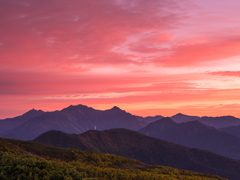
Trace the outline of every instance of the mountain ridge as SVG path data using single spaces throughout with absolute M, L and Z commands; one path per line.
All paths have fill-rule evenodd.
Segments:
M 138 131 L 139 132 L 145 135 L 168 141 L 174 143 L 186 146 L 188 147 L 211 151 L 218 154 L 232 158 L 236 159 L 240 159 L 240 139 L 232 135 L 225 132 L 220 131 L 213 127 L 205 125 L 201 122 L 197 121 L 193 121 L 182 123 L 177 123 L 170 119 L 172 118 L 164 118 L 160 120 L 149 124 Z
M 208 151 L 190 148 L 154 138 L 146 136 L 135 131 L 124 129 L 112 129 L 103 131 L 90 130 L 81 134 L 68 134 L 57 131 L 52 131 L 46 132 L 34 139 L 35 142 L 61 147 L 95 151 L 104 153 L 108 153 L 123 156 L 134 159 L 136 159 L 147 164 L 156 165 L 161 165 L 200 172 L 215 174 L 225 177 L 230 178 L 230 174 L 236 171 L 237 173 L 239 167 L 239 178 L 240 176 L 240 161 L 231 159 Z M 223 176 L 225 173 L 229 175 Z
M 59 111 L 47 112 L 39 116 L 33 118 L 23 123 L 7 132 L 1 135 L 4 137 L 9 138 L 27 140 L 31 140 L 44 132 L 51 130 L 59 130 L 68 133 L 81 133 L 91 129 L 100 130 L 115 128 L 126 128 L 134 130 L 137 130 L 146 125 L 146 123 L 140 121 L 135 117 L 131 114 L 117 107 L 116 106 L 110 109 L 104 111 L 100 110 L 96 110 L 90 107 L 82 105 L 73 106 L 72 105 Z

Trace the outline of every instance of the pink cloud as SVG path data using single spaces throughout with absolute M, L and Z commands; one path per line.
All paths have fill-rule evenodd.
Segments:
M 84 63 L 88 63 L 92 64 L 99 63 L 105 63 L 109 64 L 116 63 L 134 63 L 129 58 L 110 52 L 112 48 L 126 42 L 127 38 L 138 33 L 155 30 L 168 29 L 176 23 L 179 15 L 173 11 L 179 8 L 176 1 L 158 1 L 154 0 L 142 1 L 113 1 L 107 0 L 95 1 L 54 1 L 56 0 L 37 2 L 39 1 L 24 1 L 24 3 L 18 3 L 10 0 L 8 1 L 3 1 L 0 10 L 4 23 L 5 28 L 1 30 L 0 38 L 4 41 L 2 60 L 2 65 L 17 68 L 19 65 L 27 67 L 35 66 L 52 67 L 61 67 L 66 66 L 66 62 L 70 66 L 75 64 Z M 170 36 L 163 33 L 159 38 L 165 40 Z M 69 60 L 69 57 L 77 57 L 76 59 Z
M 209 74 L 213 75 L 228 76 L 240 77 L 240 71 L 219 71 L 217 72 L 209 72 Z
M 192 1 L 160 0 L 59 0 L 40 1 L 33 0 L 1 0 L 0 5 L 0 88 L 0 114 L 5 117 L 10 111 L 8 107 L 13 107 L 15 114 L 33 108 L 50 110 L 63 108 L 71 104 L 83 104 L 100 107 L 115 104 L 135 104 L 140 105 L 149 103 L 153 106 L 159 103 L 169 105 L 164 109 L 169 113 L 175 111 L 176 104 L 182 104 L 222 101 L 224 105 L 240 98 L 236 89 L 224 90 L 198 87 L 196 81 L 211 78 L 211 75 L 232 76 L 239 77 L 239 72 L 224 71 L 201 75 L 196 73 L 202 62 L 215 61 L 240 55 L 240 39 L 233 29 L 226 32 L 219 31 L 218 26 L 223 21 L 216 17 L 206 22 L 207 16 L 194 15 L 196 8 Z M 180 68 L 191 67 L 196 71 L 188 72 Z M 146 112 L 157 112 L 157 108 L 147 108 Z M 213 19 L 217 21 L 216 25 L 211 26 Z M 197 107 L 191 107 L 195 112 L 199 112 Z M 142 112 L 142 110 L 130 109 L 135 112 Z M 235 27 L 234 23 L 226 27 Z M 190 25 L 185 22 L 195 21 Z M 179 109 L 187 112 L 187 108 L 183 109 Z M 213 114 L 217 112 L 214 107 Z M 212 27 L 210 32 L 207 27 Z

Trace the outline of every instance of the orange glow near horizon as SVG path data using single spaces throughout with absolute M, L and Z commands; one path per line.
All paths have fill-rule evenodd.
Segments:
M 0 119 L 19 115 L 33 108 L 48 111 L 59 110 L 68 106 L 80 104 L 103 110 L 116 106 L 133 114 L 144 116 L 152 116 L 156 115 L 169 116 L 179 113 L 200 116 L 215 116 L 232 115 L 240 118 L 240 36 L 239 32 L 240 22 L 236 17 L 240 17 L 240 2 L 235 0 L 210 2 L 206 0 L 179 1 L 175 0 L 103 0 L 59 1 L 55 0 L 43 1 L 20 0 L 17 2 L 13 0 L 1 0 L 0 5 L 0 108 Z

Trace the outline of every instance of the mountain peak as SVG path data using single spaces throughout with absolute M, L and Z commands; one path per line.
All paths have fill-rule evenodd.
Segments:
M 37 113 L 43 113 L 45 112 L 41 110 L 37 110 L 33 108 L 33 109 L 30 110 L 25 113 L 24 114 L 24 115 L 28 114 Z
M 63 109 L 92 109 L 92 108 L 85 105 L 79 104 L 77 105 L 71 105 L 66 108 Z
M 169 117 L 165 117 L 161 119 L 151 123 L 149 124 L 155 124 L 153 125 L 160 124 L 177 124 Z
M 173 116 L 187 116 L 185 114 L 179 113 L 175 115 Z
M 169 117 L 165 117 L 159 120 L 161 122 L 171 122 L 176 123 Z
M 123 110 L 116 106 L 115 106 L 109 110 L 119 111 L 123 111 Z

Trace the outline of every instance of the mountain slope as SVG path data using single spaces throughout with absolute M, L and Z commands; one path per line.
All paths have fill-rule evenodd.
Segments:
M 188 122 L 197 120 L 201 117 L 195 116 L 190 116 L 179 113 L 171 117 L 172 120 L 177 123 Z
M 20 116 L 19 116 L 13 118 L 9 118 L 1 120 L 0 121 L 0 134 L 1 134 L 10 130 L 18 126 L 23 123 L 24 123 L 30 119 L 41 115 L 45 112 L 41 110 L 37 110 L 33 109 L 29 111 Z
M 27 140 L 31 140 L 43 133 L 50 130 L 59 130 L 68 133 L 76 133 L 78 134 L 86 131 L 91 129 L 102 130 L 114 128 L 126 128 L 134 130 L 137 130 L 144 126 L 147 123 L 139 121 L 136 117 L 126 112 L 117 107 L 114 107 L 111 109 L 103 111 L 98 110 L 82 105 L 77 106 L 70 106 L 60 111 L 49 112 L 45 113 L 40 116 L 33 118 L 28 121 L 9 131 L 3 134 L 2 136 L 8 138 Z
M 154 122 L 163 118 L 163 116 L 159 115 L 155 116 L 146 116 L 148 117 L 135 116 L 138 120 L 143 121 L 147 122 L 146 123 L 146 126 L 149 122 L 150 123 Z
M 127 179 L 132 180 L 167 179 L 172 179 L 174 180 L 181 179 L 196 180 L 194 179 L 209 180 L 223 180 L 225 179 L 214 175 L 198 173 L 184 170 L 180 170 L 168 167 L 158 166 L 150 166 L 135 160 L 113 155 L 105 154 L 94 152 L 74 150 L 73 149 L 57 148 L 32 142 L 0 138 L 0 179 L 3 180 L 27 179 L 42 180 L 46 179 L 53 180 L 67 179 L 82 180 L 82 179 L 89 180 Z
M 217 128 L 217 129 L 231 126 L 235 126 L 240 125 L 240 119 L 232 116 L 223 116 L 219 117 L 202 117 L 198 120 L 204 124 Z
M 100 131 L 91 130 L 79 135 L 73 134 L 68 134 L 57 131 L 50 131 L 45 133 L 33 140 L 38 142 L 59 147 L 65 147 L 86 150 L 90 150 L 118 155 L 139 160 L 145 163 L 153 165 L 160 165 L 206 173 L 216 174 L 225 177 L 235 179 L 240 176 L 240 161 L 221 156 L 210 152 L 186 147 L 143 135 L 137 132 L 124 129 L 114 129 L 110 130 Z
M 200 122 L 206 125 L 211 126 L 217 128 L 217 129 L 231 126 L 235 126 L 240 125 L 240 119 L 232 116 L 228 116 L 212 117 L 208 117 L 206 116 L 202 117 L 194 116 L 190 116 L 179 113 L 175 115 L 171 117 L 170 117 L 174 122 L 179 123 L 194 121 L 198 120 Z
M 236 126 L 232 126 L 218 129 L 225 132 L 226 132 L 235 136 L 239 138 L 240 138 L 240 125 Z
M 193 121 L 185 123 L 179 123 L 181 124 L 176 123 L 169 118 L 164 118 L 160 120 L 150 124 L 143 128 L 138 131 L 141 133 L 153 137 L 171 142 L 182 145 L 190 147 L 195 148 L 211 151 L 218 154 L 236 159 L 240 159 L 240 139 L 232 135 L 218 130 L 212 127 L 203 124 L 197 121 Z

